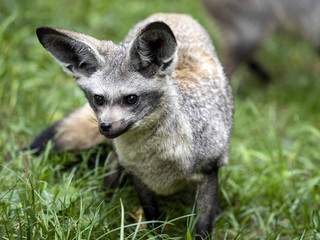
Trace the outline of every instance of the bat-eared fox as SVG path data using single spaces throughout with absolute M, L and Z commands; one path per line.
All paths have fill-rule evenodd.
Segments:
M 218 169 L 228 163 L 229 141 L 232 127 L 233 101 L 231 89 L 207 32 L 191 16 L 175 14 L 154 14 L 133 27 L 121 43 L 117 44 L 110 41 L 101 41 L 83 34 L 65 30 L 43 27 L 37 28 L 37 35 L 44 48 L 54 57 L 67 73 L 75 78 L 77 84 L 85 93 L 88 103 L 42 132 L 29 147 L 38 153 L 42 151 L 46 143 L 51 140 L 55 149 L 89 149 L 108 139 L 112 139 L 112 143 L 120 166 L 131 175 L 136 188 L 147 220 L 157 220 L 160 216 L 156 201 L 156 195 L 169 195 L 184 187 L 189 190 L 193 186 L 198 186 L 198 194 L 196 202 L 196 210 L 199 215 L 196 226 L 196 239 L 205 239 L 212 231 L 218 204 L 217 194 L 218 188 Z
M 264 80 L 268 81 L 270 77 L 268 72 L 264 68 L 254 57 L 254 53 L 258 49 L 271 33 L 277 30 L 299 36 L 314 46 L 320 54 L 320 0 L 224 0 L 203 0 L 207 10 L 214 19 L 220 28 L 222 33 L 222 43 L 224 50 L 223 64 L 228 78 L 232 75 L 241 62 L 247 62 L 251 70 Z

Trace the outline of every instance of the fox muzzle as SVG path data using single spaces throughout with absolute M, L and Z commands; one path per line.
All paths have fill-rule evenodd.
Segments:
M 126 121 L 122 119 L 122 120 L 117 121 L 112 123 L 108 122 L 102 122 L 99 127 L 99 129 L 102 135 L 104 135 L 106 138 L 111 139 L 115 138 L 121 135 L 127 131 L 128 131 L 131 125 L 126 123 Z

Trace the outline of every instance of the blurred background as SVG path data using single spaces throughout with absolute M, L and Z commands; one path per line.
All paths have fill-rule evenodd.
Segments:
M 91 35 L 97 38 L 120 42 L 133 25 L 155 12 L 170 12 L 190 14 L 204 26 L 212 37 L 220 58 L 225 58 L 222 48 L 225 37 L 199 0 L 130 0 L 92 0 L 76 1 L 64 0 L 48 1 L 0 0 L 0 182 L 0 239 L 21 239 L 25 237 L 40 239 L 97 239 L 102 236 L 108 239 L 118 239 L 122 213 L 119 198 L 123 200 L 125 224 L 131 225 L 134 221 L 134 214 L 139 205 L 130 181 L 111 203 L 100 205 L 104 197 L 99 188 L 103 172 L 108 166 L 95 157 L 97 152 L 102 156 L 102 149 L 87 153 L 49 153 L 50 145 L 44 155 L 38 157 L 21 155 L 19 148 L 28 144 L 43 129 L 86 102 L 84 95 L 76 86 L 75 81 L 64 73 L 60 67 L 42 47 L 36 38 L 35 29 L 40 26 L 63 28 Z M 266 40 L 256 55 L 270 73 L 270 82 L 264 83 L 244 65 L 240 65 L 233 74 L 231 82 L 235 98 L 234 128 L 231 143 L 230 164 L 220 171 L 220 199 L 224 212 L 218 217 L 214 233 L 215 237 L 229 239 L 320 239 L 320 188 L 320 150 L 320 108 L 319 104 L 320 88 L 320 62 L 319 55 L 310 43 L 293 35 L 278 31 Z M 176 197 L 160 199 L 160 204 L 167 220 L 175 219 L 164 235 L 163 239 L 179 239 L 178 236 L 187 236 L 193 230 L 192 219 L 188 214 L 192 213 L 193 195 L 188 195 L 182 198 Z M 147 230 L 139 230 L 139 235 L 134 235 L 135 226 L 125 228 L 126 237 L 138 236 L 142 239 L 153 234 Z M 65 169 L 65 164 L 76 162 L 72 167 Z

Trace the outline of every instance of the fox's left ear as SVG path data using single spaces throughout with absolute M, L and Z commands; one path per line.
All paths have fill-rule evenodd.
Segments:
M 56 29 L 48 27 L 41 27 L 36 30 L 36 32 L 40 42 L 46 50 L 50 52 L 51 54 L 59 63 L 68 74 L 76 78 L 84 77 L 88 77 L 97 70 L 104 60 L 102 56 L 99 53 L 98 49 L 101 41 L 91 37 L 83 34 L 65 30 L 61 29 Z
M 177 43 L 174 35 L 172 31 L 168 25 L 162 22 L 152 22 L 145 27 L 140 31 L 135 39 L 134 39 L 130 48 L 130 62 L 134 69 L 142 74 L 147 77 L 151 77 L 158 73 L 166 74 L 173 70 L 175 63 Z

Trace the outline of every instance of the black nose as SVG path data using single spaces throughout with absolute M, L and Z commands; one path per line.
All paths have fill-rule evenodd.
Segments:
M 100 127 L 102 131 L 108 131 L 112 128 L 112 124 L 110 123 L 101 123 Z

